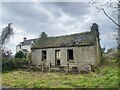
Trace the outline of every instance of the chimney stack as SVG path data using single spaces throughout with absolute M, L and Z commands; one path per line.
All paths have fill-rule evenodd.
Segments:
M 25 37 L 24 36 L 23 41 L 26 41 L 28 39 Z

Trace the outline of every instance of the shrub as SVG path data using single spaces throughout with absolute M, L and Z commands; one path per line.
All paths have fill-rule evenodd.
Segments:
M 15 54 L 15 58 L 26 58 L 26 55 L 21 51 L 20 51 Z
M 25 64 L 26 66 L 28 61 L 24 59 L 16 58 L 14 59 L 3 59 L 2 64 L 2 69 L 3 73 L 5 71 L 11 71 L 11 70 L 20 68 L 24 66 Z

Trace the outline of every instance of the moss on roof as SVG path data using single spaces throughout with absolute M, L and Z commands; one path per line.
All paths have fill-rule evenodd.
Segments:
M 68 35 L 63 36 L 53 37 L 39 38 L 35 43 L 32 48 L 43 48 L 58 47 L 62 47 L 75 46 L 86 45 L 90 45 L 94 44 L 95 39 L 95 35 L 93 33 L 89 32 L 83 32 L 85 33 L 80 33 Z

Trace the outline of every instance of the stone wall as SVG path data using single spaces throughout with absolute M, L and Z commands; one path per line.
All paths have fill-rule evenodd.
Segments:
M 102 55 L 99 42 L 98 43 L 98 38 L 96 38 L 95 48 L 96 56 L 96 61 L 97 61 L 96 65 L 99 65 L 101 63 L 102 57 L 101 58 Z
M 74 60 L 69 61 L 69 63 L 73 63 L 77 64 L 81 63 L 79 64 L 84 64 L 88 63 L 86 64 L 95 63 L 97 66 L 97 62 L 98 63 L 100 62 L 95 60 L 97 59 L 98 61 L 99 59 L 96 58 L 96 49 L 94 45 L 92 46 L 87 46 L 71 47 L 56 48 L 40 49 L 34 49 L 32 52 L 32 61 L 34 65 L 40 65 L 42 64 L 41 60 L 42 62 L 42 53 L 41 55 L 42 51 L 42 50 L 46 50 L 47 52 L 47 59 L 45 61 L 46 65 L 49 65 L 51 63 L 55 64 L 55 50 L 60 50 L 60 54 L 61 66 L 66 66 L 68 62 L 67 59 L 67 50 L 69 49 L 73 49 Z M 97 50 L 98 52 L 100 51 L 98 50 Z

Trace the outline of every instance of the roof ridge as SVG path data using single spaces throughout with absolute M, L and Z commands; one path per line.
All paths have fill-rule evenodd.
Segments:
M 85 31 L 87 32 L 78 33 L 70 34 L 66 35 L 68 34 L 64 35 L 58 36 L 51 36 L 47 38 L 57 38 L 62 37 L 75 35 L 81 34 L 92 33 L 89 31 Z

